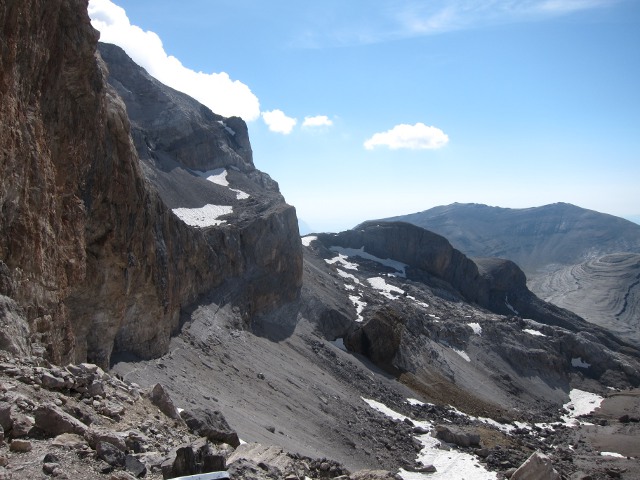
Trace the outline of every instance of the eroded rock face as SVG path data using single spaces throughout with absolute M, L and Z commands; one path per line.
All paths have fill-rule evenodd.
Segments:
M 107 69 L 96 53 L 98 33 L 90 26 L 86 0 L 5 1 L 0 9 L 0 27 L 3 33 L 0 58 L 0 294 L 15 301 L 10 314 L 21 316 L 30 330 L 15 329 L 24 338 L 13 341 L 13 350 L 36 349 L 57 363 L 88 360 L 107 367 L 114 352 L 127 353 L 146 359 L 165 353 L 170 336 L 178 329 L 180 309 L 229 281 L 252 286 L 237 302 L 248 318 L 296 298 L 301 282 L 301 256 L 295 210 L 284 203 L 275 183 L 253 168 L 246 127 L 239 119 L 222 119 L 194 103 L 190 104 L 201 116 L 186 112 L 186 118 L 167 116 L 175 125 L 171 136 L 165 128 L 167 154 L 190 167 L 229 166 L 242 171 L 257 193 L 251 208 L 239 210 L 221 228 L 195 229 L 177 218 L 145 177 L 130 131 L 130 124 L 124 102 L 107 83 Z M 235 141 L 221 144 L 221 136 L 200 122 L 209 120 L 226 132 L 225 127 L 236 132 Z M 188 143 L 195 134 L 211 138 L 211 143 L 192 148 Z M 196 163 L 201 154 L 206 154 L 206 165 Z

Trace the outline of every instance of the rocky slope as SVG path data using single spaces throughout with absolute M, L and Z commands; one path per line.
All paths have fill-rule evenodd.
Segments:
M 610 346 L 585 329 L 585 322 L 565 312 L 577 325 L 558 326 L 546 321 L 554 314 L 542 310 L 539 321 L 495 313 L 468 301 L 454 285 L 438 275 L 436 269 L 422 262 L 418 268 L 410 259 L 430 257 L 440 268 L 454 257 L 466 264 L 467 258 L 446 248 L 446 241 L 415 243 L 416 227 L 399 224 L 383 225 L 388 235 L 379 233 L 375 222 L 350 232 L 305 237 L 304 282 L 300 301 L 259 319 L 248 332 L 235 330 L 237 312 L 217 299 L 191 313 L 182 333 L 171 341 L 170 353 L 155 361 L 121 362 L 113 367 L 118 374 L 145 387 L 164 383 L 178 405 L 221 410 L 242 440 L 276 445 L 305 456 L 334 458 L 348 469 L 379 468 L 400 472 L 403 478 L 429 478 L 428 473 L 408 472 L 430 466 L 415 462 L 420 450 L 442 478 L 451 478 L 468 460 L 488 478 L 518 466 L 537 448 L 551 454 L 553 465 L 566 476 L 585 470 L 595 478 L 607 478 L 599 452 L 579 431 L 560 426 L 538 435 L 514 426 L 559 419 L 570 390 L 578 388 L 606 395 L 640 382 L 639 352 L 604 334 Z M 451 422 L 466 432 L 479 435 L 480 446 L 454 447 L 455 454 L 415 442 L 422 435 L 439 435 L 435 425 Z M 638 447 L 631 430 L 615 419 L 606 434 Z M 405 417 L 427 424 L 414 431 L 411 423 L 391 419 L 374 411 L 377 401 Z M 406 256 L 399 259 L 383 248 L 385 237 L 405 245 Z M 635 460 L 606 459 L 607 468 L 629 469 Z M 556 449 L 570 441 L 578 447 L 580 454 Z M 377 254 L 353 238 L 368 242 L 368 229 Z M 413 256 L 412 249 L 419 244 L 423 254 Z M 504 282 L 506 278 L 494 273 L 494 283 Z M 408 397 L 433 404 L 422 407 Z M 449 465 L 441 455 L 458 459 Z M 481 285 L 484 278 L 478 273 L 475 277 Z M 427 232 L 422 238 L 436 238 Z
M 145 132 L 144 122 L 134 124 L 135 139 L 151 142 L 156 134 L 168 139 L 172 127 L 177 138 L 197 124 L 206 134 L 197 151 L 177 140 L 168 146 L 157 142 L 152 153 L 140 148 L 143 159 L 160 157 L 165 167 L 169 161 L 179 168 L 224 166 L 239 168 L 244 187 L 252 193 L 246 209 L 227 204 L 228 219 L 215 228 L 188 225 L 171 211 L 173 203 L 157 194 L 150 165 L 141 163 L 133 141 L 125 104 L 107 81 L 108 71 L 96 52 L 97 34 L 89 24 L 85 0 L 32 1 L 27 2 L 5 1 L 0 10 L 0 24 L 3 34 L 0 70 L 0 150 L 3 156 L 0 168 L 0 199 L 2 218 L 0 225 L 0 291 L 3 317 L 11 319 L 1 343 L 14 352 L 42 351 L 55 363 L 89 360 L 107 367 L 114 353 L 149 358 L 165 353 L 170 337 L 179 327 L 180 312 L 214 289 L 232 283 L 243 293 L 230 299 L 243 311 L 243 322 L 296 298 L 301 279 L 301 254 L 294 212 L 277 193 L 277 185 L 254 169 L 244 123 L 238 119 L 223 120 L 193 102 L 188 105 L 200 115 L 158 117 L 158 130 Z M 192 179 L 196 190 L 204 180 L 192 176 L 182 181 L 183 191 Z M 193 155 L 207 156 L 200 164 L 182 163 Z M 229 188 L 220 188 L 216 198 L 230 198 Z M 229 140 L 231 125 L 237 130 L 237 139 Z
M 299 239 L 294 209 L 285 204 L 274 181 L 254 168 L 245 124 L 239 119 L 221 117 L 152 79 L 115 46 L 99 46 L 86 14 L 86 0 L 9 0 L 0 4 L 0 151 L 3 155 L 0 170 L 0 380 L 0 477 L 121 478 L 168 478 L 214 469 L 233 479 L 330 478 L 365 480 L 448 478 L 465 475 L 486 479 L 524 475 L 513 471 L 529 457 L 551 476 L 554 468 L 567 478 L 638 477 L 638 413 L 634 388 L 640 383 L 640 352 L 614 336 L 538 299 L 527 289 L 522 271 L 509 260 L 470 260 L 440 236 L 408 224 L 370 222 L 348 232 Z M 608 409 L 590 428 L 568 427 L 562 407 L 582 393 L 608 395 Z M 620 456 L 600 458 L 604 449 Z

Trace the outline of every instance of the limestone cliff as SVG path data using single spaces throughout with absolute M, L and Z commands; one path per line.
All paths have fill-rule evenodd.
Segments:
M 9 343 L 13 350 L 43 350 L 55 362 L 90 360 L 104 366 L 117 351 L 147 358 L 162 354 L 179 325 L 180 310 L 225 284 L 234 284 L 240 293 L 231 296 L 247 319 L 296 298 L 301 283 L 301 252 L 294 209 L 273 192 L 277 184 L 253 188 L 271 193 L 252 197 L 252 209 L 236 209 L 223 226 L 203 228 L 189 226 L 177 217 L 145 176 L 130 130 L 130 123 L 124 102 L 107 82 L 108 71 L 96 51 L 98 35 L 89 23 L 86 0 L 7 0 L 0 7 L 0 139 L 0 299 L 4 320 L 20 318 L 29 328 L 15 327 L 22 335 Z M 267 180 L 254 169 L 246 128 L 239 118 L 226 120 L 207 111 L 202 122 L 245 131 L 233 145 L 220 145 L 215 135 L 206 143 L 200 151 L 179 150 L 183 156 L 167 151 L 167 158 L 194 167 L 202 151 L 207 153 L 210 165 L 241 167 L 247 177 Z M 177 135 L 172 144 L 181 144 Z M 193 102 L 195 110 L 205 110 Z

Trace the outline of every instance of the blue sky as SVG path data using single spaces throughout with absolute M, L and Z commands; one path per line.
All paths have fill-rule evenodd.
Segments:
M 256 166 L 277 180 L 287 201 L 297 208 L 298 216 L 317 232 L 347 229 L 364 220 L 414 212 L 453 202 L 472 202 L 514 208 L 537 206 L 561 201 L 628 218 L 640 219 L 640 2 L 636 0 L 432 0 L 325 0 L 319 2 L 244 0 L 192 0 L 185 2 L 154 0 L 90 0 L 90 13 L 104 40 L 117 43 L 160 80 L 195 96 L 221 115 L 241 115 L 248 123 Z

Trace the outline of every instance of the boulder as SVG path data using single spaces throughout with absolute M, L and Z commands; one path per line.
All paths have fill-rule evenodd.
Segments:
M 205 437 L 195 442 L 188 444 L 182 446 L 173 451 L 171 455 L 163 462 L 161 466 L 163 478 L 167 479 L 180 476 L 184 476 L 221 471 L 226 469 L 226 452 L 218 449 L 208 442 Z
M 277 469 L 284 474 L 295 472 L 295 466 L 291 458 L 282 448 L 275 446 L 267 446 L 256 443 L 249 443 L 238 446 L 228 459 L 228 463 L 232 464 L 242 459 L 247 460 L 259 465 L 264 464 Z
M 149 398 L 154 405 L 160 409 L 160 411 L 170 418 L 175 419 L 181 419 L 179 411 L 173 402 L 168 392 L 164 386 L 158 383 L 150 390 Z
M 96 446 L 96 451 L 97 457 L 103 460 L 108 464 L 115 467 L 121 467 L 125 466 L 126 457 L 124 453 L 111 443 L 103 441 L 99 441 Z
M 180 413 L 181 418 L 184 420 L 190 431 L 197 435 L 205 437 L 211 441 L 227 443 L 233 447 L 238 447 L 240 443 L 237 433 L 231 429 L 221 412 L 202 409 L 195 409 L 189 411 L 185 410 Z
M 136 457 L 132 455 L 125 455 L 125 469 L 129 472 L 134 476 L 138 478 L 145 476 L 147 472 L 147 468 L 143 462 L 142 462 Z
M 38 407 L 34 412 L 35 422 L 35 426 L 49 435 L 56 436 L 65 433 L 73 433 L 83 435 L 86 431 L 88 427 L 83 423 L 54 405 L 49 405 L 45 404 Z
M 437 425 L 435 428 L 434 436 L 442 441 L 464 447 L 479 446 L 480 442 L 480 436 L 475 433 L 466 432 L 456 427 L 448 425 Z
M 511 476 L 511 480 L 559 480 L 562 478 L 554 468 L 549 457 L 539 451 L 535 451 Z
M 120 450 L 123 451 L 127 450 L 126 440 L 127 436 L 126 434 L 105 429 L 90 428 L 85 432 L 84 437 L 91 448 L 96 449 L 99 442 L 106 442 L 111 444 Z

